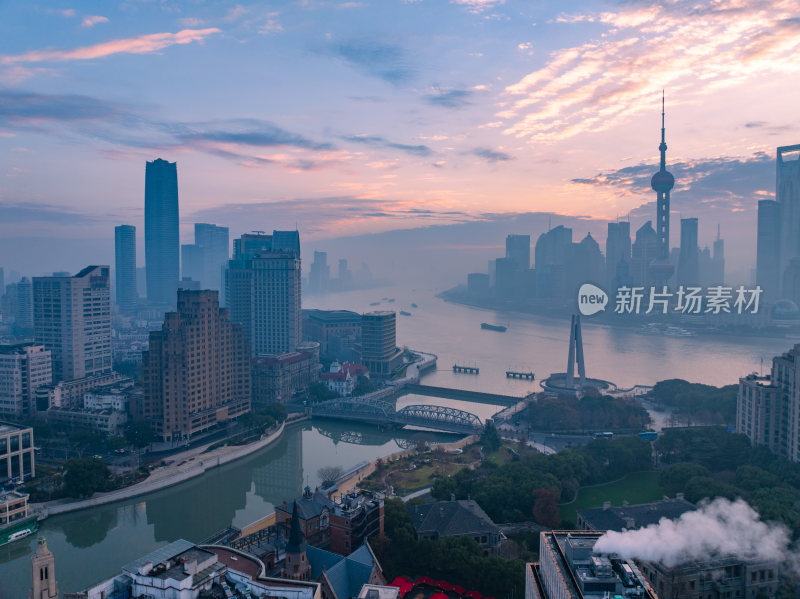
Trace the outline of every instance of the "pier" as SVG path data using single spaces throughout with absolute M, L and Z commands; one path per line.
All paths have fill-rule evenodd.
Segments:
M 463 366 L 453 364 L 453 372 L 456 373 L 474 374 L 477 375 L 479 374 L 479 367 Z
M 529 380 L 534 380 L 535 376 L 533 372 L 524 372 L 510 371 L 506 371 L 506 378 L 518 379 Z

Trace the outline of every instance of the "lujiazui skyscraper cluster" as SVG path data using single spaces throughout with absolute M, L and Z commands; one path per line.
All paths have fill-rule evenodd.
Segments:
M 756 281 L 762 288 L 768 300 L 775 301 L 782 298 L 800 302 L 800 145 L 777 147 L 776 180 L 776 200 L 759 200 L 758 207 L 757 252 Z

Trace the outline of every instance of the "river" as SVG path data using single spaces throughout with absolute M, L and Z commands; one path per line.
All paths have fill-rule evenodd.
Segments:
M 73 592 L 116 573 L 122 565 L 179 537 L 198 542 L 229 525 L 245 525 L 271 512 L 273 504 L 297 496 L 305 485 L 318 485 L 317 469 L 327 465 L 339 465 L 346 469 L 361 462 L 390 454 L 400 449 L 396 437 L 372 427 L 329 421 L 313 422 L 289 427 L 279 442 L 247 458 L 171 488 L 126 501 L 47 519 L 40 528 L 56 558 L 56 574 L 61 592 Z M 539 387 L 537 382 L 505 379 L 505 370 L 534 371 L 538 380 L 553 371 L 564 372 L 567 359 L 569 321 L 473 308 L 441 301 L 433 292 L 395 287 L 306 298 L 304 307 L 349 309 L 362 312 L 378 309 L 405 310 L 412 315 L 397 317 L 398 344 L 439 355 L 439 369 L 423 377 L 426 384 L 521 396 Z M 588 376 L 615 381 L 621 388 L 676 377 L 717 385 L 736 383 L 738 377 L 759 369 L 762 357 L 767 369 L 773 356 L 790 348 L 791 340 L 749 338 L 741 342 L 728 337 L 669 337 L 641 334 L 635 329 L 622 329 L 593 324 L 588 318 L 583 323 L 584 350 Z M 30 585 L 30 554 L 35 548 L 35 538 L 0 548 L 0 599 L 25 599 Z M 413 403 L 435 403 L 468 410 L 483 418 L 491 416 L 498 407 L 408 394 L 398 400 L 400 407 Z M 480 375 L 453 374 L 452 364 L 479 366 Z M 481 329 L 481 321 L 509 326 L 505 334 Z M 402 440 L 414 436 L 412 432 L 396 434 Z

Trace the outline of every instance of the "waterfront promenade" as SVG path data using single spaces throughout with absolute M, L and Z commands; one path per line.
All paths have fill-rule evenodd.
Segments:
M 283 422 L 276 428 L 264 434 L 258 441 L 240 446 L 223 446 L 207 451 L 213 443 L 198 446 L 171 456 L 172 463 L 156 467 L 145 480 L 127 487 L 104 493 L 96 493 L 91 497 L 83 500 L 63 499 L 37 504 L 32 504 L 32 508 L 37 511 L 44 517 L 85 509 L 146 494 L 172 486 L 201 475 L 210 469 L 230 463 L 267 447 L 280 438 L 284 431 L 287 422 Z

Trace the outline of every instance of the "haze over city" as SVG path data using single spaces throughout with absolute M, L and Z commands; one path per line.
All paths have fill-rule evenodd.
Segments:
M 143 163 L 159 156 L 179 163 L 182 239 L 189 241 L 193 221 L 216 222 L 230 227 L 234 236 L 253 228 L 299 228 L 307 247 L 330 245 L 323 240 L 438 225 L 457 226 L 402 238 L 423 240 L 421 249 L 456 250 L 477 266 L 500 247 L 507 231 L 540 234 L 550 221 L 604 239 L 606 221 L 629 216 L 634 230 L 655 212 L 648 180 L 657 161 L 661 90 L 666 89 L 668 162 L 677 182 L 672 199 L 672 214 L 700 218 L 700 244 L 709 244 L 719 223 L 728 243 L 727 267 L 734 279 L 746 280 L 753 265 L 756 200 L 774 197 L 774 147 L 796 142 L 799 125 L 795 108 L 798 36 L 796 5 L 792 2 L 632 3 L 541 3 L 487 0 L 420 1 L 412 2 L 279 2 L 264 4 L 147 2 L 3 5 L 0 23 L 0 154 L 4 166 L 0 194 L 0 256 L 5 267 L 33 273 L 61 268 L 74 271 L 90 261 L 111 262 L 111 226 L 122 222 L 143 225 Z M 363 238 L 358 248 L 388 243 L 395 237 Z M 570 218 L 520 217 L 523 213 L 557 213 Z

